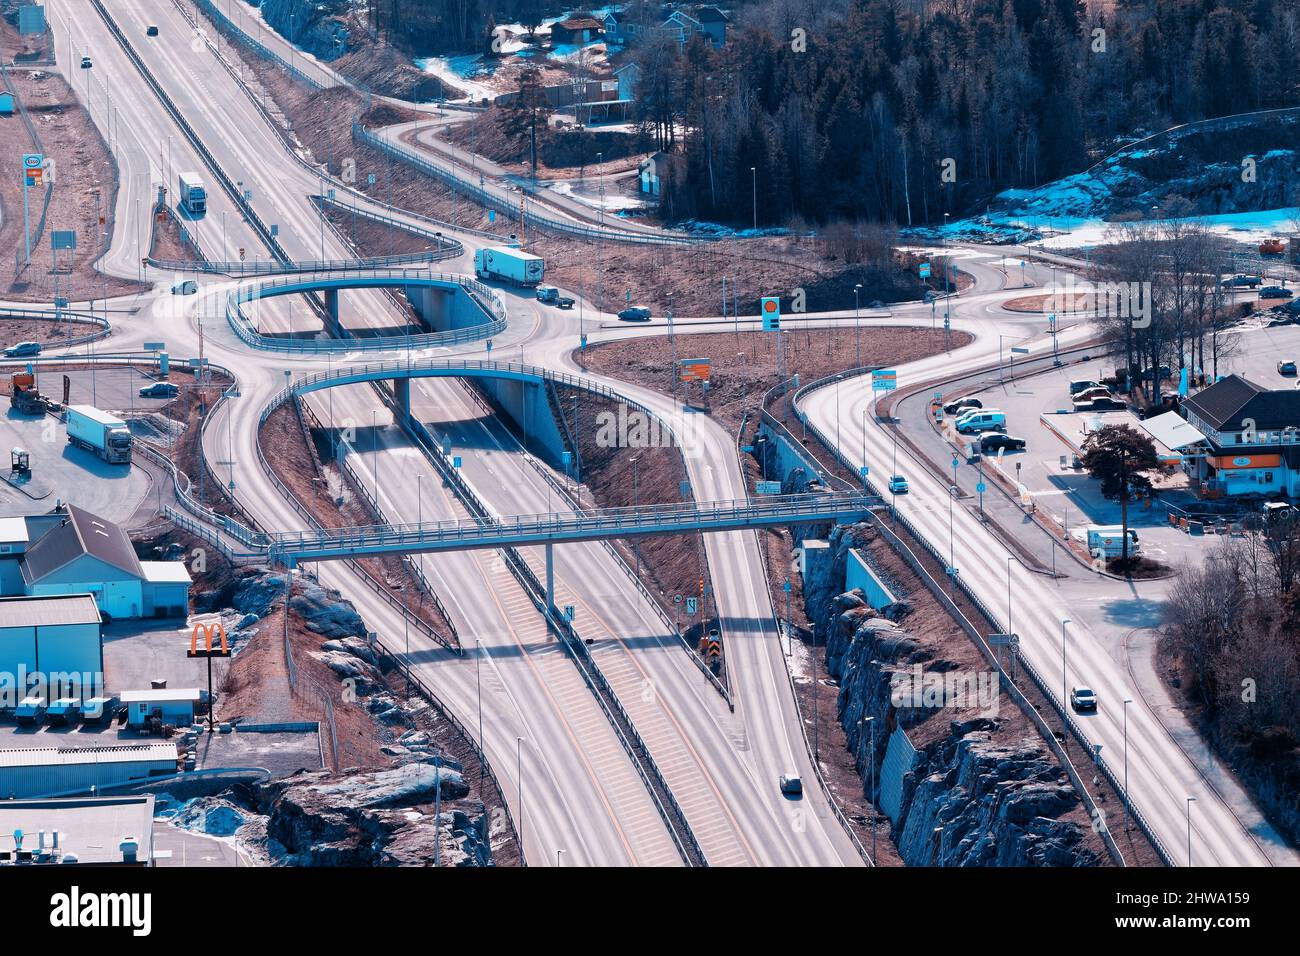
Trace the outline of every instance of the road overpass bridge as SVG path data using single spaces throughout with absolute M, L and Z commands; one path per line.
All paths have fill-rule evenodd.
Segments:
M 303 352 L 353 352 L 361 350 L 393 350 L 440 347 L 475 341 L 500 333 L 506 327 L 506 307 L 498 293 L 469 276 L 405 269 L 360 269 L 356 270 L 293 274 L 243 284 L 226 295 L 226 320 L 245 343 L 260 350 Z M 424 323 L 434 332 L 411 335 L 405 334 L 355 338 L 340 324 L 339 291 L 369 288 L 401 290 Z M 257 323 L 258 303 L 269 298 L 297 294 L 321 296 L 327 338 L 300 339 L 263 335 Z

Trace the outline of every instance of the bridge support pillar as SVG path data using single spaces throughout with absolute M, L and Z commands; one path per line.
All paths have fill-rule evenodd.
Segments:
M 332 338 L 342 338 L 339 314 L 339 291 L 335 289 L 325 289 L 324 294 L 324 300 L 327 314 L 326 323 L 326 331 Z
M 410 392 L 410 378 L 393 378 L 392 384 L 394 399 L 404 423 L 409 421 L 411 417 Z
M 554 601 L 554 576 L 553 545 L 549 542 L 545 546 L 546 608 L 549 613 L 554 613 L 556 609 Z

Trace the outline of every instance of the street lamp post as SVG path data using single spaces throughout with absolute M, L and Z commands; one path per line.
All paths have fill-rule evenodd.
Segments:
M 525 860 L 523 828 L 524 820 L 524 783 L 522 775 L 522 737 L 517 735 L 517 789 L 519 800 L 519 817 L 516 829 L 516 835 L 518 842 L 518 853 L 520 865 L 524 865 Z
M 1007 634 L 1013 633 L 1012 616 L 1012 588 L 1011 565 L 1015 558 L 1015 555 L 1008 555 L 1007 560 Z
M 1191 834 L 1190 811 L 1191 803 L 1196 802 L 1196 797 L 1189 795 L 1186 799 L 1187 827 L 1188 855 L 1188 866 L 1192 866 L 1192 847 Z
M 856 356 L 856 367 L 862 368 L 861 350 L 860 329 L 860 308 L 859 297 L 862 286 L 859 282 L 854 288 L 855 302 L 855 334 Z
M 1132 699 L 1124 699 L 1123 704 L 1123 741 L 1124 755 L 1123 759 L 1125 815 L 1124 827 L 1127 832 L 1130 807 L 1129 786 L 1127 773 L 1128 769 L 1127 736 L 1127 714 L 1128 706 L 1133 703 Z
M 632 469 L 633 508 L 639 507 L 638 470 L 637 468 L 639 457 L 631 457 L 630 462 Z M 634 538 L 633 541 L 636 564 L 636 569 L 638 580 L 640 576 L 640 566 L 639 539 Z
M 1061 620 L 1062 675 L 1063 687 L 1062 701 L 1061 702 L 1062 710 L 1063 728 L 1067 718 L 1068 699 L 1066 671 L 1066 625 L 1072 623 L 1072 619 L 1066 618 Z

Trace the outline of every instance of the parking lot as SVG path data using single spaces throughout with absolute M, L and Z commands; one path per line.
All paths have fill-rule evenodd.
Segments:
M 10 475 L 8 450 L 19 446 L 29 452 L 33 475 L 20 488 L 0 481 L 0 514 L 13 515 L 50 512 L 58 501 L 70 502 L 112 521 L 126 522 L 151 490 L 149 471 L 139 465 L 111 465 L 67 443 L 65 426 L 52 416 L 22 415 L 6 404 L 0 417 L 0 449 L 5 450 L 0 466 L 6 476 Z M 63 401 L 63 375 L 69 378 L 69 399 L 71 404 L 91 404 L 129 419 L 163 407 L 167 400 L 139 398 L 137 392 L 155 380 L 132 368 L 108 368 L 96 370 L 48 371 L 37 373 L 37 389 L 57 401 Z

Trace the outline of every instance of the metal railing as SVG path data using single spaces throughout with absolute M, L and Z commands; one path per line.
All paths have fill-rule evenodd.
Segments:
M 147 260 L 150 266 L 174 272 L 221 274 L 236 276 L 282 275 L 292 273 L 332 272 L 365 269 L 381 269 L 387 266 L 399 266 L 417 263 L 430 263 L 459 256 L 463 248 L 454 251 L 434 250 L 386 256 L 355 259 L 296 261 L 292 260 L 255 260 L 223 261 L 160 259 L 150 256 Z
M 62 309 L 49 310 L 40 308 L 0 307 L 0 320 L 10 319 L 14 320 L 35 319 L 61 324 L 65 322 L 72 324 L 98 326 L 97 331 L 55 342 L 44 343 L 53 347 L 72 347 L 100 340 L 110 335 L 112 330 L 110 324 L 106 318 L 89 313 Z

